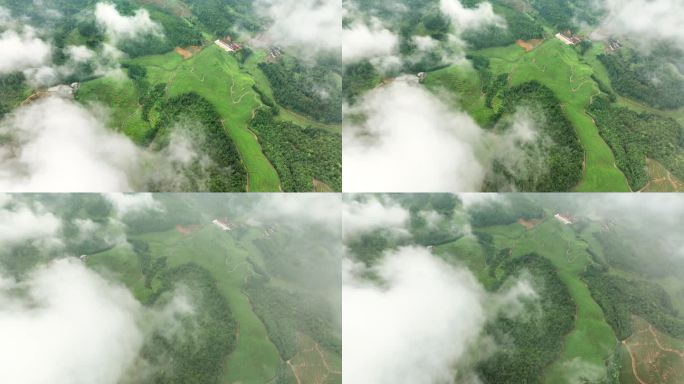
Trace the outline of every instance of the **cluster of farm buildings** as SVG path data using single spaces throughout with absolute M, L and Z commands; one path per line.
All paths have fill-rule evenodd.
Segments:
M 582 41 L 581 37 L 572 33 L 571 31 L 567 30 L 567 31 L 556 33 L 555 37 L 563 42 L 567 45 L 574 45 L 578 44 Z
M 231 36 L 227 36 L 219 40 L 218 38 L 215 42 L 216 46 L 217 45 L 225 51 L 230 53 L 239 51 L 243 48 L 240 45 L 234 42 L 233 41 Z
M 575 45 L 581 43 L 584 39 L 578 35 L 572 33 L 572 31 L 567 30 L 567 31 L 556 33 L 555 37 L 560 40 L 567 45 Z M 605 43 L 606 51 L 614 52 L 620 49 L 622 45 L 619 41 L 613 38 L 609 38 Z

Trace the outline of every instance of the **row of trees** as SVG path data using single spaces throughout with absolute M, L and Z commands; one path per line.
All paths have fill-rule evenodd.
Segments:
M 508 313 L 503 313 L 485 327 L 486 332 L 492 337 L 500 348 L 493 355 L 476 367 L 482 382 L 495 384 L 542 383 L 544 369 L 556 359 L 562 351 L 564 338 L 574 327 L 576 306 L 567 287 L 560 278 L 552 262 L 535 253 L 504 261 L 497 257 L 494 261 L 502 264 L 503 273 L 497 284 L 499 290 L 512 278 L 518 278 L 523 272 L 531 277 L 538 296 L 533 302 L 524 303 L 525 308 L 520 316 L 512 316 Z M 507 251 L 502 249 L 498 254 Z
M 594 117 L 601 135 L 611 148 L 615 156 L 617 165 L 623 172 L 633 190 L 639 190 L 644 187 L 650 178 L 647 171 L 646 162 L 646 156 L 659 162 L 679 178 L 684 178 L 684 131 L 681 126 L 676 120 L 649 113 L 638 113 L 630 109 L 612 104 L 606 96 L 599 96 L 594 98 L 588 112 Z
M 252 31 L 256 31 L 262 26 L 258 23 L 254 13 L 253 4 L 252 0 L 185 0 L 184 2 L 189 6 L 194 17 L 214 36 L 223 36 L 236 33 L 242 30 Z
M 16 72 L 5 75 L 0 75 L 0 118 L 1 118 L 19 104 L 27 93 L 27 87 L 25 84 L 25 76 L 20 72 Z
M 684 338 L 684 319 L 680 317 L 677 311 L 673 306 L 670 298 L 666 291 L 658 284 L 643 280 L 629 279 L 609 273 L 607 267 L 590 266 L 583 275 L 583 279 L 587 284 L 595 301 L 601 306 L 606 320 L 611 326 L 620 340 L 624 340 L 633 334 L 633 328 L 631 315 L 638 315 L 660 330 L 677 339 Z
M 333 280 L 323 279 L 319 282 L 311 282 L 318 279 L 311 274 L 320 273 L 324 275 L 340 270 L 338 262 L 321 248 L 299 243 L 308 241 L 300 238 L 294 243 L 289 234 L 280 232 L 288 230 L 282 227 L 270 237 L 253 240 L 255 248 L 261 257 L 249 258 L 248 260 L 255 274 L 248 278 L 243 288 L 249 298 L 255 312 L 263 322 L 269 335 L 279 352 L 283 360 L 290 360 L 301 348 L 298 341 L 300 332 L 309 336 L 325 349 L 341 355 L 341 343 L 338 314 L 327 291 L 337 289 Z M 311 255 L 312 251 L 318 255 Z
M 581 179 L 584 150 L 580 143 L 576 130 L 563 112 L 560 102 L 551 89 L 536 81 L 531 81 L 505 90 L 500 93 L 503 105 L 497 112 L 495 119 L 500 119 L 505 116 L 511 116 L 523 108 L 535 110 L 535 116 L 543 116 L 541 124 L 537 124 L 539 134 L 535 144 L 521 147 L 527 154 L 529 160 L 522 167 L 538 167 L 540 162 L 545 169 L 531 172 L 522 172 L 515 167 L 511 168 L 508 163 L 511 159 L 503 158 L 496 160 L 493 172 L 497 176 L 489 178 L 484 189 L 501 190 L 505 188 L 500 182 L 513 184 L 517 190 L 532 191 L 568 191 L 577 185 Z M 543 162 L 536 157 L 543 156 Z
M 259 67 L 268 79 L 271 85 L 275 99 L 280 105 L 311 117 L 316 120 L 326 123 L 340 123 L 342 119 L 342 91 L 334 77 L 334 71 L 319 65 L 311 67 L 295 59 L 288 59 L 270 63 L 266 62 L 260 63 Z
M 544 212 L 542 208 L 529 198 L 521 195 L 507 195 L 507 201 L 489 201 L 485 203 L 472 205 L 468 210 L 471 220 L 471 224 L 475 227 L 484 227 L 500 225 L 506 225 L 514 223 L 521 219 L 529 220 L 543 218 Z
M 290 122 L 278 121 L 269 109 L 258 109 L 249 127 L 258 137 L 264 152 L 275 168 L 279 176 L 284 190 L 296 192 L 313 191 L 313 180 L 317 179 L 323 182 L 333 190 L 337 191 L 341 190 L 341 177 L 342 173 L 341 154 L 341 135 L 315 128 L 303 128 Z
M 366 91 L 375 87 L 380 82 L 380 75 L 374 65 L 372 65 L 367 59 L 359 62 L 346 65 L 344 70 L 343 83 L 343 93 L 345 98 L 348 102 L 352 103 L 361 95 Z
M 160 120 L 153 129 L 149 131 L 149 141 L 154 140 L 159 143 L 165 143 L 172 130 L 180 120 L 186 119 L 201 129 L 201 140 L 197 149 L 210 158 L 213 162 L 208 169 L 209 179 L 207 183 L 207 190 L 214 192 L 242 191 L 246 190 L 247 176 L 246 170 L 242 162 L 237 148 L 224 127 L 221 117 L 212 104 L 197 93 L 190 92 L 163 101 L 160 106 Z
M 579 25 L 586 24 L 594 25 L 599 21 L 602 15 L 602 11 L 600 7 L 596 7 L 594 0 L 530 0 L 531 4 L 540 16 L 557 30 L 576 30 Z
M 182 287 L 184 294 L 189 295 L 193 308 L 192 312 L 175 314 L 174 321 L 183 335 L 175 334 L 164 328 L 158 329 L 143 346 L 140 356 L 154 365 L 169 367 L 154 372 L 148 382 L 157 383 L 220 383 L 223 378 L 224 362 L 228 355 L 233 352 L 237 344 L 238 323 L 233 316 L 227 301 L 218 288 L 216 281 L 208 270 L 194 263 L 188 263 L 172 268 L 167 268 L 165 263 L 156 262 L 166 258 L 157 258 L 150 262 L 161 279 L 161 287 L 150 306 L 162 308 L 173 299 L 176 289 Z
M 263 277 L 256 276 L 248 279 L 244 286 L 244 291 L 249 297 L 255 312 L 264 324 L 271 340 L 278 350 L 283 360 L 290 360 L 299 350 L 298 339 L 298 332 L 302 332 L 311 337 L 324 348 L 341 355 L 341 342 L 339 330 L 335 329 L 333 325 L 338 322 L 334 320 L 335 312 L 325 299 L 313 293 L 308 293 L 269 285 Z
M 655 54 L 644 56 L 627 48 L 623 48 L 616 53 L 599 55 L 599 59 L 607 70 L 613 87 L 618 93 L 645 103 L 653 107 L 663 109 L 675 109 L 684 106 L 684 78 L 680 70 L 673 66 L 667 56 L 667 52 L 663 52 L 661 56 Z
M 523 40 L 538 39 L 543 37 L 543 26 L 527 14 L 512 9 L 502 5 L 497 8 L 498 13 L 505 21 L 506 26 L 501 26 L 493 24 L 482 28 L 466 31 L 463 35 L 464 40 L 474 49 L 481 49 L 489 47 L 502 46 L 506 46 L 514 43 L 519 39 Z

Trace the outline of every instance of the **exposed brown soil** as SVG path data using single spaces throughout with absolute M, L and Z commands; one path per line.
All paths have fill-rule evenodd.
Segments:
M 192 56 L 201 50 L 201 47 L 197 46 L 191 46 L 186 48 L 178 47 L 175 48 L 175 52 L 182 56 L 184 60 L 190 59 Z
M 176 226 L 176 230 L 180 233 L 184 235 L 187 235 L 199 229 L 199 226 L 197 225 L 191 225 L 186 227 L 179 224 L 177 225 Z
M 533 39 L 528 41 L 522 40 L 517 40 L 516 43 L 519 46 L 523 48 L 526 52 L 530 52 L 531 51 L 542 43 L 544 41 L 541 39 Z
M 528 230 L 532 229 L 542 221 L 541 219 L 532 219 L 528 220 L 522 219 L 518 219 L 517 223 L 523 226 Z
M 313 179 L 313 183 L 314 191 L 317 192 L 333 192 L 332 188 L 331 188 L 326 184 L 319 180 L 315 179 Z

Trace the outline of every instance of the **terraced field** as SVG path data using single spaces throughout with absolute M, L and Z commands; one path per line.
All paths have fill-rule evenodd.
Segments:
M 239 324 L 239 332 L 236 350 L 231 354 L 226 362 L 225 369 L 226 374 L 224 383 L 248 382 L 268 382 L 275 376 L 281 361 L 277 350 L 269 338 L 264 326 L 252 309 L 248 298 L 240 291 L 245 278 L 253 273 L 245 258 L 253 251 L 250 241 L 241 242 L 239 246 L 229 234 L 210 224 L 209 224 L 188 235 L 183 235 L 174 230 L 146 235 L 141 238 L 148 242 L 153 253 L 166 255 L 170 265 L 177 265 L 188 261 L 188 255 L 197 255 L 191 260 L 212 272 Z M 260 232 L 256 231 L 248 234 L 249 238 L 256 238 Z
M 263 323 L 253 310 L 249 298 L 242 290 L 245 280 L 255 272 L 247 257 L 261 261 L 258 250 L 252 241 L 266 236 L 261 230 L 249 230 L 237 241 L 231 232 L 224 231 L 209 223 L 188 229 L 150 233 L 133 237 L 148 243 L 152 254 L 166 256 L 168 265 L 172 267 L 191 262 L 198 264 L 211 272 L 239 325 L 236 350 L 225 360 L 223 384 L 272 382 L 283 365 L 287 364 L 280 356 Z M 289 365 L 300 379 L 300 383 L 326 382 L 341 383 L 341 358 L 331 353 L 304 334 L 299 335 L 299 352 L 291 360 Z M 152 291 L 144 287 L 144 278 L 140 271 L 138 258 L 129 246 L 118 246 L 110 250 L 89 257 L 88 264 L 95 269 L 104 268 L 111 274 L 114 270 L 117 279 L 129 287 L 137 298 L 144 302 Z
M 150 86 L 166 83 L 166 97 L 172 97 L 193 91 L 211 102 L 223 119 L 224 127 L 236 145 L 248 175 L 247 190 L 257 192 L 277 192 L 282 190 L 278 174 L 264 153 L 257 137 L 248 127 L 256 109 L 264 106 L 254 86 L 273 100 L 273 94 L 268 80 L 257 65 L 265 59 L 265 51 L 255 51 L 243 64 L 239 63 L 236 55 L 227 53 L 213 44 L 205 47 L 194 47 L 190 56 L 184 51 L 136 58 L 127 62 L 145 67 Z M 85 82 L 77 94 L 77 99 L 84 103 L 96 102 L 111 108 L 110 126 L 132 138 L 138 144 L 144 144 L 146 133 L 153 128 L 156 113 L 153 109 L 150 114 L 152 125 L 142 120 L 142 109 L 134 83 L 122 71 L 108 76 Z M 300 126 L 317 128 L 336 133 L 341 132 L 341 125 L 321 123 L 291 111 L 280 106 L 277 119 L 292 122 Z M 326 186 L 320 186 L 319 190 L 326 191 Z
M 476 71 L 472 69 L 459 66 L 451 66 L 430 73 L 424 83 L 428 88 L 437 93 L 447 91 L 453 98 L 450 102 L 458 108 L 466 111 L 481 125 L 486 123 L 494 114 L 493 110 L 485 107 L 485 95 L 482 93 L 480 77 Z
M 564 284 L 568 287 L 570 295 L 577 306 L 574 329 L 565 336 L 561 353 L 558 359 L 546 369 L 543 381 L 550 384 L 575 381 L 579 372 L 592 375 L 592 379 L 600 379 L 606 375 L 605 362 L 613 353 L 616 343 L 616 337 L 612 329 L 607 323 L 600 307 L 592 298 L 590 292 L 579 276 L 591 262 L 591 257 L 586 251 L 589 245 L 584 235 L 577 234 L 574 229 L 560 223 L 550 216 L 543 221 L 527 227 L 519 223 L 503 226 L 486 227 L 479 229 L 492 235 L 497 250 L 507 248 L 511 249 L 510 257 L 518 257 L 534 252 L 551 260 Z M 455 242 L 437 247 L 436 252 L 444 257 L 456 257 L 459 263 L 465 263 L 485 286 L 490 287 L 493 281 L 487 273 L 486 264 L 480 247 L 475 240 L 467 237 Z
M 508 47 L 485 49 L 476 54 L 489 58 L 492 71 L 496 74 L 509 73 L 509 85 L 513 86 L 530 81 L 537 80 L 550 88 L 561 102 L 567 117 L 573 123 L 585 152 L 585 160 L 583 181 L 574 189 L 579 192 L 594 191 L 630 191 L 627 181 L 622 173 L 615 165 L 615 159 L 610 149 L 600 136 L 597 128 L 590 116 L 586 114 L 586 109 L 594 95 L 599 94 L 598 86 L 591 78 L 593 71 L 592 67 L 581 62 L 576 51 L 556 39 L 546 41 L 532 51 L 527 52 L 516 44 Z
M 145 66 L 151 83 L 167 83 L 167 96 L 174 96 L 189 92 L 195 92 L 212 102 L 224 120 L 224 126 L 236 144 L 248 173 L 248 191 L 280 191 L 280 183 L 276 171 L 263 153 L 256 137 L 247 127 L 254 110 L 262 104 L 252 88 L 254 81 L 250 75 L 242 71 L 236 58 L 214 45 L 207 47 L 187 60 L 183 60 L 177 53 L 173 52 L 164 55 L 152 56 L 134 60 L 133 62 Z
M 123 73 L 118 74 L 120 75 L 104 77 L 83 83 L 76 96 L 78 100 L 85 103 L 96 102 L 108 107 L 111 111 L 109 117 L 109 125 L 116 130 L 125 134 L 139 144 L 143 142 L 145 134 L 150 128 L 149 124 L 142 120 L 142 108 L 138 102 L 138 96 L 132 81 L 126 77 Z

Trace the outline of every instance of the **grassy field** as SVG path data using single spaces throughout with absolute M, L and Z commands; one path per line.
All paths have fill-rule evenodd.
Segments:
M 264 326 L 252 309 L 247 296 L 242 293 L 241 288 L 246 277 L 253 272 L 246 260 L 247 255 L 255 250 L 251 249 L 251 238 L 259 235 L 261 231 L 253 231 L 246 235 L 250 237 L 243 244 L 249 244 L 249 249 L 236 244 L 230 235 L 209 223 L 191 234 L 184 235 L 174 230 L 143 235 L 136 238 L 147 241 L 153 254 L 166 256 L 170 266 L 175 266 L 189 262 L 195 262 L 210 271 L 216 280 L 221 293 L 226 297 L 232 312 L 239 324 L 238 342 L 235 350 L 225 362 L 225 375 L 223 383 L 227 384 L 246 383 L 267 383 L 275 376 L 281 360 L 276 348 L 269 338 Z M 129 247 L 121 246 L 88 258 L 88 265 L 97 269 L 105 267 L 108 272 L 116 271 L 116 278 L 128 286 L 139 300 L 144 301 L 151 292 L 145 288 L 137 257 Z
M 606 374 L 604 362 L 614 350 L 616 343 L 616 338 L 612 329 L 606 322 L 602 310 L 593 299 L 587 287 L 579 276 L 590 262 L 590 255 L 585 251 L 589 245 L 585 239 L 572 228 L 561 224 L 551 217 L 549 217 L 528 230 L 518 223 L 505 226 L 495 226 L 478 229 L 492 234 L 497 249 L 511 248 L 511 257 L 517 257 L 534 252 L 551 260 L 556 267 L 560 278 L 566 285 L 577 307 L 574 329 L 565 337 L 563 349 L 559 358 L 545 370 L 544 383 L 555 383 L 572 382 L 576 377 L 578 369 L 589 370 L 599 378 Z M 455 242 L 436 247 L 435 252 L 448 260 L 454 258 L 468 266 L 485 286 L 490 286 L 495 280 L 488 275 L 482 251 L 476 241 L 466 237 Z
M 138 102 L 138 96 L 133 82 L 122 73 L 116 76 L 112 76 L 104 77 L 83 83 L 77 94 L 77 100 L 84 102 L 96 102 L 106 106 L 110 109 L 111 113 L 109 117 L 110 126 L 132 138 L 138 144 L 142 143 L 146 132 L 150 129 L 149 124 L 141 119 L 142 109 Z
M 614 348 L 616 339 L 613 331 L 606 322 L 601 309 L 593 299 L 587 287 L 579 276 L 590 262 L 590 255 L 586 253 L 587 243 L 576 235 L 572 228 L 564 225 L 553 219 L 548 219 L 528 232 L 518 240 L 513 248 L 513 255 L 517 256 L 535 252 L 546 257 L 552 261 L 557 268 L 561 279 L 569 289 L 571 295 L 577 306 L 575 327 L 571 333 L 566 336 L 562 353 L 559 359 L 546 370 L 545 383 L 555 383 L 564 382 L 569 377 L 573 377 L 577 368 L 575 361 L 581 361 L 596 367 L 600 373 L 604 366 L 604 360 L 608 358 Z
M 192 261 L 202 266 L 211 272 L 216 280 L 221 291 L 227 299 L 233 313 L 239 324 L 239 334 L 236 350 L 229 356 L 225 366 L 225 384 L 238 383 L 267 383 L 274 377 L 281 360 L 276 348 L 269 338 L 264 326 L 252 309 L 247 296 L 242 293 L 241 288 L 246 277 L 253 272 L 245 259 L 249 254 L 254 252 L 248 239 L 239 242 L 248 246 L 238 245 L 229 234 L 208 223 L 199 230 L 188 235 L 183 235 L 174 230 L 144 235 L 140 238 L 147 241 L 153 254 L 162 254 L 168 257 L 169 264 L 172 266 Z M 261 232 L 253 231 L 245 236 L 256 237 Z
M 250 74 L 259 89 L 263 92 L 275 103 L 276 103 L 269 81 L 263 73 L 258 67 L 258 64 L 264 60 L 266 53 L 262 51 L 257 51 L 247 59 L 244 65 L 244 71 Z M 326 124 L 314 120 L 278 105 L 279 109 L 279 114 L 277 120 L 292 122 L 303 127 L 311 126 L 312 127 L 326 130 L 335 133 L 341 133 L 341 124 Z
M 445 91 L 456 95 L 450 101 L 460 109 L 467 111 L 480 125 L 484 125 L 494 114 L 493 110 L 485 106 L 485 95 L 482 94 L 480 78 L 477 72 L 473 69 L 460 66 L 451 66 L 430 73 L 423 83 L 434 92 L 438 93 Z
M 174 52 L 163 55 L 144 57 L 133 61 L 148 68 L 148 76 L 151 83 L 167 83 L 167 95 L 174 96 L 188 92 L 196 92 L 214 104 L 224 121 L 224 125 L 237 146 L 248 173 L 248 190 L 262 192 L 280 191 L 280 182 L 276 171 L 263 153 L 257 138 L 247 127 L 252 117 L 253 110 L 261 105 L 258 95 L 251 89 L 254 82 L 251 76 L 241 70 L 235 57 L 213 45 L 205 48 L 188 60 L 184 60 Z
M 537 80 L 552 89 L 562 104 L 565 114 L 574 125 L 585 152 L 585 163 L 583 181 L 574 189 L 579 192 L 596 191 L 630 191 L 626 179 L 620 170 L 616 168 L 614 156 L 608 146 L 599 135 L 598 130 L 592 119 L 585 111 L 593 96 L 599 92 L 598 87 L 591 77 L 593 70 L 591 66 L 581 62 L 575 50 L 556 39 L 546 41 L 529 53 L 517 45 L 481 50 L 477 54 L 489 58 L 492 72 L 496 74 L 509 73 L 509 85 L 513 86 L 530 81 Z
M 268 96 L 273 98 L 271 87 L 267 79 L 258 67 L 258 63 L 264 60 L 265 55 L 264 51 L 255 51 L 241 67 L 235 55 L 229 54 L 213 44 L 203 48 L 188 59 L 184 59 L 176 52 L 137 58 L 130 62 L 144 66 L 147 70 L 149 83 L 153 85 L 160 83 L 168 84 L 166 91 L 168 98 L 189 92 L 196 92 L 211 102 L 222 117 L 225 128 L 236 145 L 248 175 L 247 191 L 262 192 L 276 192 L 281 191 L 279 176 L 270 161 L 263 152 L 257 137 L 248 127 L 255 109 L 263 105 L 258 95 L 252 88 L 255 85 Z M 138 98 L 133 82 L 123 74 L 119 74 L 85 82 L 78 93 L 78 99 L 83 102 L 97 101 L 112 109 L 111 122 L 116 124 L 114 128 L 126 134 L 139 144 L 143 142 L 146 132 L 150 129 L 150 125 L 141 119 L 142 109 L 138 102 Z M 337 133 L 341 132 L 341 125 L 319 123 L 305 116 L 280 107 L 277 119 L 293 122 L 304 127 L 309 126 Z
M 250 75 L 242 71 L 235 57 L 212 45 L 207 47 L 186 61 L 174 51 L 163 55 L 145 56 L 131 61 L 146 67 L 150 84 L 167 83 L 167 96 L 171 97 L 188 92 L 196 92 L 214 104 L 223 119 L 224 126 L 237 147 L 248 174 L 248 190 L 260 192 L 276 192 L 281 190 L 278 175 L 270 162 L 263 153 L 257 138 L 247 127 L 255 109 L 262 105 L 257 95 L 251 88 L 254 83 Z M 84 83 L 78 93 L 78 99 L 83 102 L 96 101 L 113 108 L 111 122 L 123 122 L 118 129 L 140 143 L 150 126 L 141 119 L 141 108 L 132 81 L 124 76 L 109 76 Z

